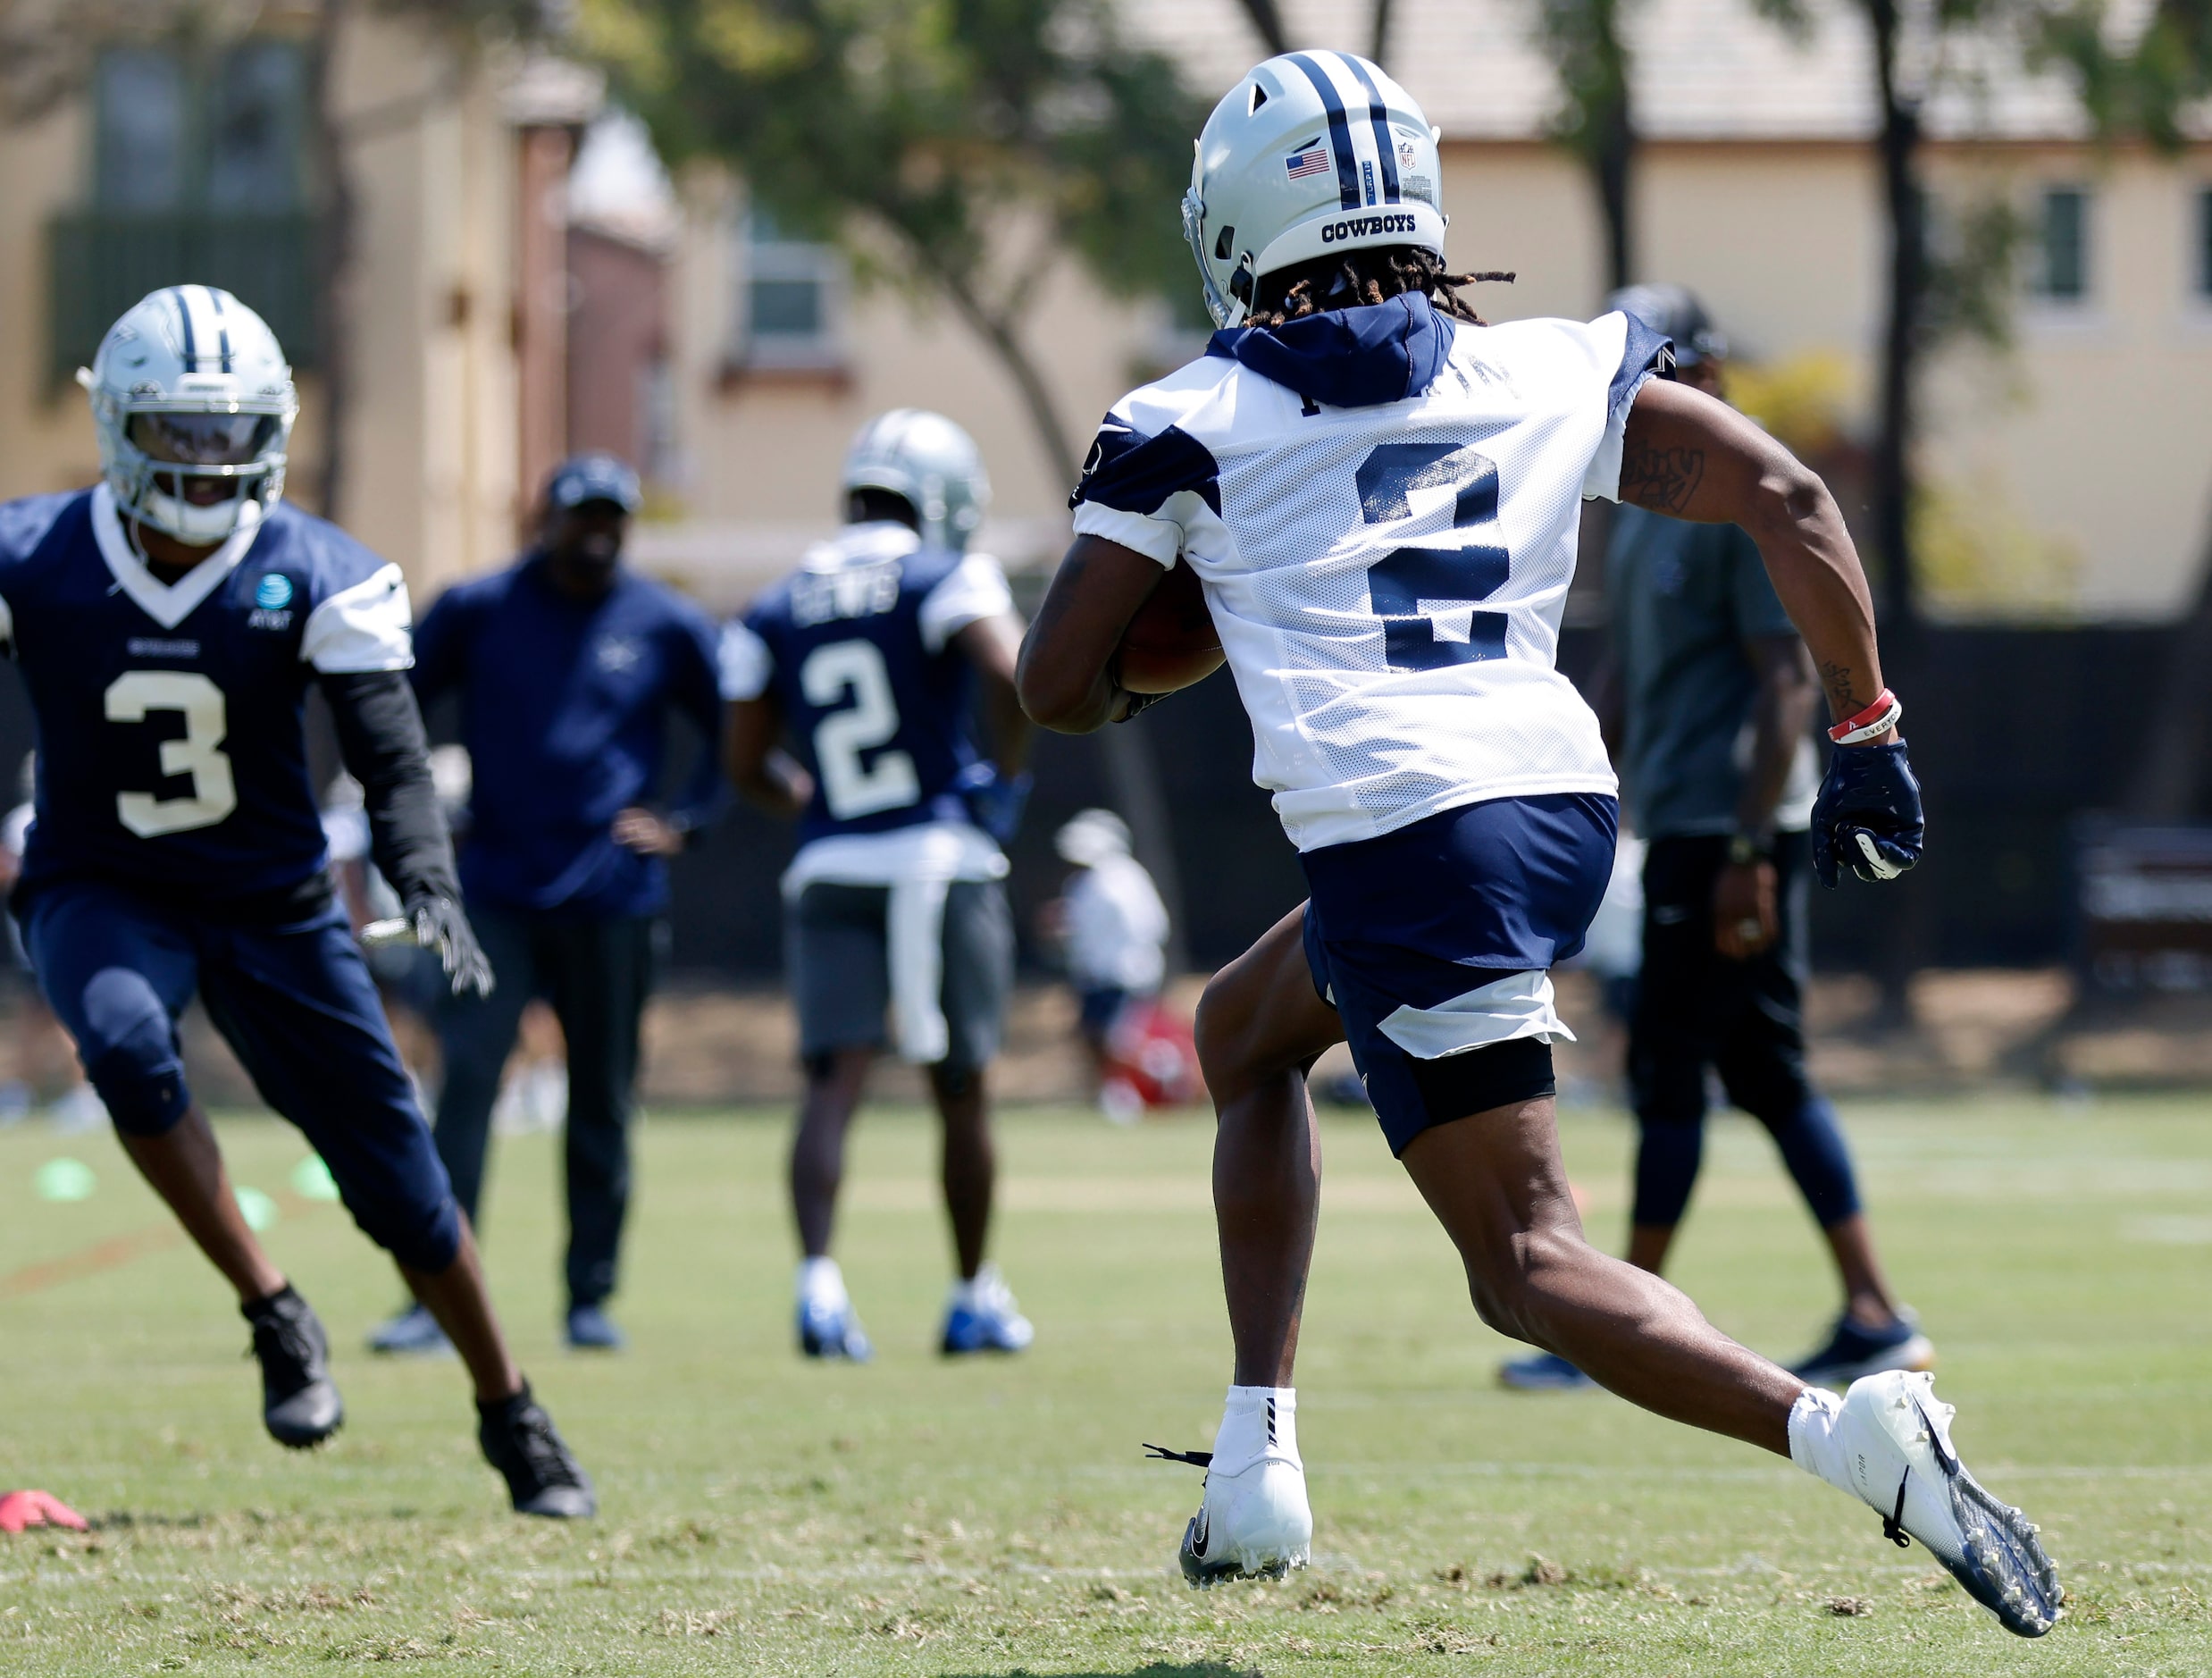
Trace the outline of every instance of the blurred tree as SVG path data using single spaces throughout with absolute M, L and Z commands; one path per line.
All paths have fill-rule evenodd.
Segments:
M 1056 478 L 1071 486 L 1080 466 L 1075 439 L 1026 341 L 1047 280 L 1071 257 L 1115 296 L 1158 296 L 1195 289 L 1175 208 L 1188 179 L 1191 141 L 1204 116 L 1164 55 L 1125 43 L 1110 0 L 953 0 L 926 6 L 898 0 L 582 0 L 578 38 L 608 68 L 671 164 L 708 157 L 728 165 L 783 229 L 846 245 L 864 278 L 943 300 L 991 350 L 1017 387 Z
M 1630 193 L 1638 141 L 1632 109 L 1631 55 L 1620 29 L 1630 0 L 1537 0 L 1538 37 L 1561 84 L 1562 102 L 1551 122 L 1551 134 L 1584 164 L 1596 193 L 1606 233 L 1608 291 L 1630 284 L 1636 273 Z
M 290 13 L 306 12 L 311 167 L 323 213 L 322 241 L 316 254 L 318 358 L 324 433 L 324 459 L 317 502 L 326 517 L 339 516 L 349 454 L 344 444 L 353 388 L 352 346 L 357 336 L 349 285 L 358 215 L 351 154 L 359 142 L 418 119 L 424 111 L 457 96 L 462 72 L 487 46 L 541 38 L 564 21 L 557 0 L 302 0 Z M 272 21 L 264 0 L 0 0 L 0 122 L 32 121 L 85 91 L 102 50 L 119 44 L 163 42 L 186 46 L 231 41 Z M 341 113 L 333 89 L 336 57 L 349 19 L 364 11 L 409 17 L 442 38 L 450 49 L 447 74 L 433 77 L 422 93 L 366 111 Z

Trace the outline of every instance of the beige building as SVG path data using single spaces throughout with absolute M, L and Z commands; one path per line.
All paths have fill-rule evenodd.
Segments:
M 598 108 L 599 79 L 557 63 L 483 52 L 448 33 L 362 8 L 351 10 L 334 57 L 334 114 L 357 206 L 346 292 L 350 376 L 339 517 L 353 532 L 406 568 L 419 600 L 451 578 L 485 568 L 513 550 L 520 491 L 565 448 L 566 290 L 560 197 L 576 129 Z M 314 180 L 309 47 L 316 7 L 265 4 L 252 35 L 195 47 L 119 44 L 95 55 L 86 86 L 54 109 L 0 131 L 0 497 L 79 486 L 96 477 L 97 455 L 82 395 L 69 380 L 113 317 L 147 289 L 184 280 L 226 285 L 271 320 L 299 371 L 304 402 L 287 492 L 318 510 L 330 442 L 315 252 L 330 228 L 323 184 Z
M 1915 53 L 1916 75 L 1931 82 L 1930 173 L 1947 214 L 1961 221 L 2002 199 L 2023 228 L 2009 352 L 1953 346 L 1938 358 L 1927 384 L 1923 566 L 1938 610 L 1976 617 L 2158 618 L 2179 609 L 2204 566 L 2212 515 L 2212 142 L 2170 161 L 2137 149 L 2099 150 L 2063 84 L 2026 75 L 2006 50 L 1981 42 Z M 646 550 L 715 596 L 738 597 L 831 523 L 842 444 L 869 413 L 897 404 L 938 407 L 976 432 L 993 466 L 1001 522 L 990 538 L 1017 563 L 1049 563 L 1066 537 L 1059 482 L 1004 371 L 957 321 L 893 291 L 858 288 L 836 253 L 786 241 L 747 214 L 741 189 L 700 179 L 683 192 L 670 339 L 675 499 L 684 516 L 649 533 Z M 1751 395 L 1786 434 L 1868 429 L 1887 242 L 1875 173 L 1871 56 L 1856 8 L 1828 3 L 1801 45 L 1759 21 L 1745 0 L 1652 0 L 1633 12 L 1643 155 L 1634 204 L 1643 273 L 1697 288 L 1739 348 Z M 1517 270 L 1519 282 L 1477 294 L 1493 318 L 1595 313 L 1603 298 L 1603 236 L 1591 191 L 1575 164 L 1541 138 L 1558 96 L 1518 0 L 1398 0 L 1390 63 L 1444 130 L 1453 260 L 1464 266 Z M 1081 437 L 1130 382 L 1189 348 L 1150 313 L 1102 301 L 1070 267 L 1048 285 L 1027 340 L 1049 373 L 1066 424 Z M 1134 25 L 1179 47 L 1194 86 L 1227 87 L 1261 51 L 1234 0 L 1127 0 Z M 1285 0 L 1293 38 L 1328 46 L 1368 39 L 1368 5 Z

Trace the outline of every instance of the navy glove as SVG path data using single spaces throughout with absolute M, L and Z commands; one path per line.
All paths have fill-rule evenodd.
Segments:
M 962 771 L 953 784 L 966 804 L 974 821 L 1001 844 L 1010 843 L 1018 829 L 1034 780 L 1026 771 L 1009 778 L 1001 777 L 995 765 L 986 760 L 976 762 Z
M 1923 850 L 1924 829 L 1921 793 L 1901 740 L 1883 745 L 1835 746 L 1813 810 L 1811 835 L 1814 869 L 1823 886 L 1833 888 L 1839 879 L 1839 861 L 1869 883 L 1890 880 L 1917 864 Z

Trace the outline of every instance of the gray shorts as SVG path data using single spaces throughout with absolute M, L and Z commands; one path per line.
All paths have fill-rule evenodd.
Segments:
M 786 967 L 799 1020 L 801 1057 L 809 1059 L 842 1048 L 886 1046 L 891 985 L 886 925 L 890 887 L 816 881 L 785 907 Z M 980 1070 L 997 1054 L 1013 971 L 1014 940 L 1011 916 L 1001 884 L 994 881 L 951 883 L 943 913 L 942 1003 L 951 1045 L 943 1064 L 953 1070 Z

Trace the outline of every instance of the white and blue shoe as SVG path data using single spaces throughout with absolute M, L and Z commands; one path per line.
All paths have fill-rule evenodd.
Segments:
M 1544 1352 L 1509 1361 L 1498 1366 L 1498 1382 L 1509 1389 L 1527 1391 L 1557 1391 L 1594 1389 L 1596 1384 L 1575 1365 L 1557 1354 Z
M 947 1357 L 989 1353 L 1013 1354 L 1027 1349 L 1035 1336 L 1032 1323 L 1020 1313 L 1016 1299 L 994 1263 L 985 1263 L 971 1281 L 953 1285 L 939 1348 Z
M 376 1327 L 367 1338 L 368 1349 L 376 1354 L 397 1356 L 451 1357 L 456 1351 L 440 1324 L 426 1307 L 418 1303 Z
M 1791 1373 L 1808 1382 L 1841 1389 L 1865 1376 L 1889 1371 L 1926 1372 L 1935 1365 L 1935 1348 L 1927 1336 L 1920 1331 L 1916 1315 L 1906 1306 L 1888 1326 L 1871 1330 L 1856 1321 L 1847 1311 L 1839 1317 L 1826 1343 L 1789 1369 Z
M 801 1353 L 809 1358 L 865 1363 L 872 1359 L 873 1347 L 849 1300 L 800 1299 L 797 1311 L 797 1330 Z
M 2040 1637 L 2049 1631 L 2062 1615 L 2064 1596 L 2054 1565 L 2038 1540 L 2038 1527 L 1987 1491 L 1962 1464 L 1949 1436 L 1955 1408 L 1934 1398 L 1931 1374 L 1890 1370 L 1854 1381 L 1833 1417 L 1830 1442 L 1841 1457 L 1838 1466 L 1855 1492 L 1881 1516 L 1883 1534 L 1901 1548 L 1918 1540 L 1973 1598 L 1995 1614 L 2007 1630 L 2023 1637 Z

